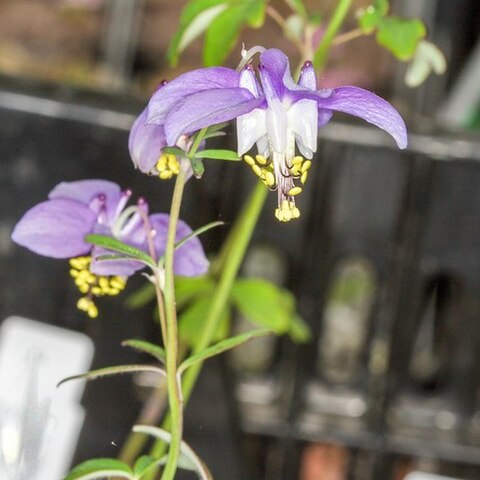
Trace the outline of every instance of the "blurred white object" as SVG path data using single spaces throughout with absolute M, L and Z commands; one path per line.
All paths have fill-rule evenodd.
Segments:
M 460 479 L 449 477 L 440 476 L 435 474 L 419 472 L 411 472 L 406 476 L 404 480 L 460 480 Z
M 19 317 L 10 317 L 1 324 L 0 333 L 0 479 L 5 480 L 60 480 L 68 470 L 76 445 L 85 414 L 80 404 L 80 400 L 84 387 L 84 381 L 76 381 L 57 387 L 58 382 L 66 377 L 89 370 L 93 356 L 93 345 L 90 339 L 82 334 Z

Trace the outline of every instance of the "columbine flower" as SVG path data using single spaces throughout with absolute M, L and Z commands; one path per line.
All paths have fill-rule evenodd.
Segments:
M 202 128 L 237 118 L 238 153 L 241 157 L 256 144 L 259 154 L 254 158 L 246 154 L 245 160 L 268 188 L 278 190 L 278 207 L 275 213 L 279 221 L 287 221 L 301 215 L 295 204 L 295 196 L 302 191 L 302 187 L 295 184 L 295 180 L 305 183 L 317 143 L 318 128 L 326 124 L 331 118 L 334 110 L 357 116 L 391 134 L 401 149 L 407 146 L 406 127 L 398 112 L 387 102 L 376 95 L 358 87 L 347 86 L 330 89 L 317 89 L 316 76 L 311 62 L 305 62 L 297 84 L 292 78 L 287 57 L 280 50 L 272 49 L 261 52 L 257 78 L 254 66 L 247 64 L 240 73 L 224 67 L 203 68 L 183 74 L 154 93 L 145 114 L 149 125 L 162 127 L 167 145 L 175 145 L 182 135 L 189 135 Z M 296 156 L 296 147 L 300 154 Z
M 93 300 L 94 297 L 117 294 L 124 289 L 127 277 L 145 266 L 136 260 L 113 259 L 103 260 L 98 257 L 110 252 L 86 242 L 85 236 L 92 233 L 108 235 L 148 252 L 147 233 L 142 216 L 148 215 L 148 204 L 140 198 L 136 207 L 125 207 L 132 194 L 129 190 L 123 191 L 115 183 L 102 180 L 84 180 L 68 183 L 64 182 L 58 185 L 50 192 L 48 200 L 37 205 L 27 211 L 15 227 L 12 236 L 14 241 L 38 254 L 54 258 L 70 259 L 70 273 L 83 296 L 77 303 L 78 308 L 93 318 L 98 315 L 98 310 Z M 178 249 L 175 254 L 175 273 L 179 275 L 194 276 L 204 274 L 209 266 L 199 239 L 195 237 Z M 153 236 L 156 253 L 159 258 L 164 253 L 169 216 L 165 214 L 153 214 L 148 216 Z M 177 241 L 191 234 L 191 228 L 180 220 L 177 229 Z

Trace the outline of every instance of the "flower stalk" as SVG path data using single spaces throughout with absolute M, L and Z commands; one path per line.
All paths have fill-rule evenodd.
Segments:
M 176 180 L 171 206 L 170 217 L 165 254 L 165 283 L 163 294 L 167 332 L 166 355 L 167 382 L 169 402 L 169 407 L 172 419 L 171 440 L 166 466 L 162 476 L 162 480 L 173 480 L 177 468 L 183 431 L 183 402 L 180 384 L 178 380 L 177 370 L 178 364 L 178 332 L 174 284 L 174 257 L 177 226 L 186 177 L 185 169 L 181 168 Z M 157 287 L 156 291 L 160 309 L 162 307 L 161 300 L 162 292 Z
M 337 7 L 329 23 L 319 47 L 315 54 L 313 62 L 316 69 L 324 69 L 332 43 L 337 34 L 337 33 L 343 24 L 354 0 L 339 0 Z

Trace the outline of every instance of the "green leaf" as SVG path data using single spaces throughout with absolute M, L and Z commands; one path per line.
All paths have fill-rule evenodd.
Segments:
M 203 162 L 201 159 L 193 157 L 194 158 L 190 157 L 189 159 L 191 164 L 192 170 L 195 177 L 195 178 L 199 179 L 203 176 L 205 169 Z
M 101 247 L 110 250 L 116 251 L 134 259 L 138 260 L 147 265 L 155 268 L 156 266 L 152 258 L 144 252 L 130 245 L 124 243 L 114 238 L 105 235 L 95 234 L 89 234 L 84 238 L 87 242 Z
M 414 54 L 421 39 L 425 37 L 426 33 L 426 28 L 423 22 L 417 19 L 406 20 L 398 17 L 392 16 L 382 19 L 378 27 L 378 31 L 376 37 L 377 42 L 391 52 L 399 59 L 403 61 L 409 60 Z
M 132 309 L 140 308 L 144 306 L 154 300 L 156 295 L 155 290 L 155 286 L 150 282 L 144 283 L 144 285 L 127 297 L 126 302 L 127 306 Z
M 180 448 L 181 456 L 179 460 L 178 466 L 184 469 L 196 471 L 201 480 L 214 480 L 206 465 L 188 444 L 182 440 Z M 171 434 L 163 429 L 156 427 L 144 425 L 136 425 L 132 428 L 134 432 L 153 436 L 169 444 L 171 440 Z
M 182 12 L 179 23 L 179 27 L 171 42 L 167 53 L 167 57 L 171 65 L 175 66 L 178 62 L 179 54 L 183 51 L 185 47 L 206 29 L 211 23 L 227 6 L 227 0 L 193 0 L 188 2 Z
M 265 14 L 266 10 L 267 2 L 266 0 L 251 0 L 246 3 L 246 20 L 248 25 L 253 28 L 260 28 L 264 24 L 265 20 Z
M 162 465 L 166 463 L 167 456 L 157 459 L 148 455 L 143 455 L 137 459 L 134 465 L 133 469 L 135 476 L 135 480 L 141 479 L 143 476 L 158 466 Z
M 294 315 L 292 319 L 290 327 L 289 334 L 293 341 L 297 343 L 305 343 L 311 340 L 312 334 L 310 328 L 306 322 L 298 315 Z
M 174 156 L 179 157 L 181 158 L 186 156 L 186 153 L 182 150 L 180 148 L 176 147 L 167 146 L 162 149 L 162 153 L 176 155 Z
M 389 9 L 389 5 L 388 0 L 376 0 L 373 5 L 371 5 L 364 9 L 360 9 L 356 12 L 359 27 L 363 32 L 368 34 L 373 32 L 379 25 L 383 17 L 387 14 Z
M 290 328 L 290 324 L 293 313 L 293 307 L 294 303 L 293 296 L 288 292 L 263 279 L 254 278 L 238 279 L 232 288 L 232 300 L 240 312 L 251 321 L 257 325 L 274 331 L 279 334 L 286 333 Z
M 209 347 L 204 350 L 193 355 L 182 362 L 178 369 L 179 374 L 183 373 L 187 369 L 195 364 L 222 353 L 243 344 L 252 339 L 262 336 L 268 335 L 273 333 L 272 331 L 264 329 L 260 330 L 255 330 L 226 339 L 214 345 Z
M 303 0 L 286 0 L 286 1 L 292 9 L 303 17 L 308 19 L 308 13 L 302 1 Z
M 120 366 L 107 367 L 90 371 L 83 374 L 68 377 L 60 381 L 57 385 L 58 387 L 67 382 L 73 380 L 79 379 L 94 380 L 102 377 L 128 373 L 143 372 L 143 371 L 154 372 L 164 376 L 166 376 L 165 371 L 161 368 L 150 365 L 118 365 Z
M 78 465 L 66 476 L 64 480 L 90 480 L 115 477 L 132 480 L 133 478 L 133 473 L 129 466 L 123 462 L 115 459 L 105 458 L 99 458 L 86 461 Z
M 202 329 L 211 305 L 211 298 L 200 297 L 200 298 L 183 310 L 179 316 L 179 338 L 188 345 L 191 346 L 195 345 L 198 338 L 199 333 Z M 222 317 L 219 323 L 219 327 L 213 340 L 215 341 L 224 338 L 225 332 L 228 328 L 230 317 L 228 309 L 223 312 Z
M 122 346 L 127 346 L 131 348 L 135 349 L 148 354 L 152 356 L 158 360 L 162 363 L 166 363 L 166 354 L 164 349 L 160 346 L 143 340 L 135 339 L 129 339 L 122 342 Z
M 208 150 L 198 151 L 195 155 L 195 157 L 200 158 L 213 159 L 233 161 L 239 161 L 241 160 L 237 153 L 237 152 L 231 150 L 221 149 L 206 149 Z
M 228 55 L 237 42 L 240 32 L 248 11 L 245 4 L 237 4 L 225 10 L 219 15 L 215 19 L 208 28 L 206 33 L 204 46 L 203 57 L 204 65 L 209 66 L 220 65 L 224 63 Z
M 180 310 L 182 308 L 195 297 L 209 297 L 215 288 L 215 284 L 211 278 L 207 276 L 189 277 L 175 276 L 175 295 L 177 306 Z
M 191 232 L 190 234 L 183 238 L 175 244 L 175 249 L 179 249 L 181 247 L 193 238 L 197 237 L 211 229 L 224 225 L 225 223 L 221 221 L 215 221 L 207 224 Z

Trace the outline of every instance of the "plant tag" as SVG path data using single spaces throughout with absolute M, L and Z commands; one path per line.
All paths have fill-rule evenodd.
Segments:
M 462 480 L 460 479 L 451 477 L 447 477 L 434 474 L 430 473 L 418 472 L 410 472 L 405 478 L 405 480 Z
M 0 479 L 17 480 L 27 478 L 31 480 L 61 480 L 69 467 L 85 415 L 80 400 L 84 387 L 84 381 L 73 382 L 57 388 L 58 382 L 64 378 L 89 370 L 93 356 L 93 345 L 90 339 L 83 334 L 19 317 L 9 317 L 0 325 Z

